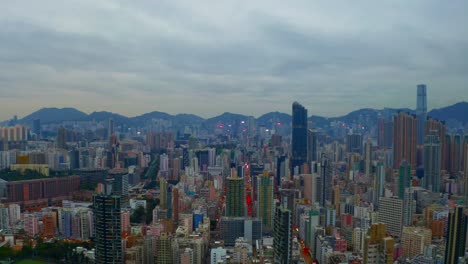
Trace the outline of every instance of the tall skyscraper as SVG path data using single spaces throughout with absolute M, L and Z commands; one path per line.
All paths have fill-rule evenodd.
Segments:
M 424 153 L 424 169 L 423 186 L 424 188 L 433 192 L 440 192 L 441 188 L 441 148 L 440 139 L 437 132 L 432 131 L 432 133 L 425 136 Z
M 244 179 L 240 178 L 232 177 L 228 177 L 226 180 L 226 186 L 227 190 L 226 197 L 226 216 L 231 217 L 240 217 L 245 216 L 245 198 Z
M 458 258 L 465 256 L 466 235 L 467 231 L 467 223 L 468 219 L 467 215 L 463 211 L 463 206 L 457 206 L 453 211 L 449 213 L 449 219 L 447 235 L 446 241 L 445 258 L 445 263 L 458 263 Z
M 413 217 L 416 211 L 416 209 L 415 188 L 421 188 L 419 187 L 408 187 L 410 188 L 405 188 L 405 190 L 403 202 L 403 225 L 407 226 L 411 226 L 413 222 Z
M 403 112 L 400 112 L 398 115 L 394 116 L 394 130 L 393 143 L 394 141 L 393 153 L 394 157 L 393 161 L 395 170 L 400 165 L 403 160 L 407 160 L 413 168 L 416 168 L 417 147 L 417 124 L 416 120 L 413 116 Z
M 308 151 L 307 149 L 308 157 L 308 164 L 310 165 L 312 161 L 316 161 L 318 160 L 317 145 L 317 132 L 311 129 L 308 129 L 308 140 L 307 138 L 308 146 Z
M 121 200 L 120 196 L 110 195 L 94 195 L 93 200 L 94 227 L 96 250 L 95 260 L 97 264 L 117 263 L 123 263 L 121 232 Z
M 275 212 L 274 225 L 274 238 L 273 242 L 274 252 L 274 264 L 286 264 L 291 263 L 292 259 L 292 212 L 284 204 L 277 207 Z
M 378 162 L 377 167 L 377 171 L 374 183 L 375 197 L 374 202 L 378 207 L 380 197 L 384 197 L 385 195 L 385 167 L 383 162 Z
M 300 167 L 307 162 L 308 155 L 307 154 L 307 129 L 308 131 L 307 122 L 307 109 L 297 102 L 294 102 L 292 106 L 292 156 L 291 160 L 292 172 L 296 166 Z
M 389 233 L 396 237 L 401 237 L 402 226 L 403 216 L 403 200 L 399 199 L 396 197 L 381 197 L 379 203 L 379 212 L 378 221 L 383 223 L 387 225 L 387 229 Z
M 417 120 L 417 144 L 420 145 L 424 144 L 425 132 L 425 124 L 427 117 L 427 104 L 426 89 L 426 85 L 424 84 L 420 84 L 418 85 L 417 86 L 417 106 L 416 110 Z
M 326 203 L 327 201 L 331 201 L 332 193 L 332 169 L 330 160 L 327 158 L 325 154 L 322 154 L 321 159 L 320 169 L 321 183 L 321 190 L 320 194 L 321 194 L 320 204 L 322 207 L 326 207 Z
M 109 140 L 114 133 L 115 133 L 114 130 L 114 119 L 112 118 L 111 117 L 108 121 L 108 138 Z
M 393 146 L 393 122 L 390 120 L 383 119 L 379 119 L 378 122 L 378 135 L 377 142 L 379 147 L 382 148 L 392 148 Z
M 57 136 L 57 148 L 66 149 L 67 137 L 67 130 L 65 128 L 61 127 L 58 129 Z
M 405 189 L 411 186 L 411 165 L 405 160 L 401 162 L 399 169 L 398 188 L 398 195 L 399 199 L 403 199 L 404 197 Z
M 166 179 L 162 178 L 161 177 L 159 181 L 160 183 L 160 205 L 161 209 L 167 209 L 167 201 L 168 199 L 167 194 L 167 190 L 168 184 Z
M 425 135 L 434 134 L 434 131 L 437 131 L 437 134 L 439 138 L 441 150 L 441 170 L 447 170 L 446 166 L 445 165 L 447 162 L 447 158 L 449 158 L 445 155 L 445 151 L 446 143 L 445 145 L 446 135 L 446 130 L 445 123 L 436 119 L 428 118 L 426 121 L 426 128 Z
M 372 144 L 370 139 L 371 138 L 367 139 L 365 146 L 365 173 L 366 177 L 370 177 L 371 171 L 372 152 Z
M 264 225 L 269 228 L 273 228 L 273 218 L 274 214 L 273 207 L 274 200 L 273 193 L 273 178 L 267 175 L 257 176 L 257 217 L 261 218 Z

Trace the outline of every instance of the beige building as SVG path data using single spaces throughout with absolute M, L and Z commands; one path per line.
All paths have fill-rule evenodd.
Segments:
M 403 227 L 401 243 L 403 252 L 402 253 L 403 257 L 411 258 L 423 253 L 425 246 L 430 245 L 432 238 L 432 232 L 430 229 L 421 227 L 406 226 Z

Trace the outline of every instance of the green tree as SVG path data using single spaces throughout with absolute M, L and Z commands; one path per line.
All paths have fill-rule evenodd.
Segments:
M 146 220 L 146 214 L 145 210 L 143 206 L 139 206 L 138 208 L 134 210 L 130 217 L 131 224 L 132 223 L 137 223 L 139 224 Z

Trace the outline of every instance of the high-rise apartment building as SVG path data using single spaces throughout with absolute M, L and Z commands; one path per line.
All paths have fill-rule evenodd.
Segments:
M 426 85 L 424 84 L 420 84 L 418 85 L 417 86 L 417 106 L 416 110 L 417 122 L 417 144 L 420 145 L 424 144 L 425 134 L 425 124 L 427 117 L 427 104 L 426 89 Z
M 393 258 L 395 245 L 395 241 L 392 237 L 387 235 L 387 228 L 386 224 L 382 223 L 375 223 L 370 226 L 369 231 L 365 238 L 364 245 L 363 264 L 393 264 Z
M 459 257 L 465 256 L 466 234 L 467 232 L 467 225 L 468 217 L 463 211 L 463 206 L 457 206 L 453 211 L 449 213 L 449 218 L 447 234 L 446 240 L 445 257 L 445 263 L 458 263 Z
M 57 148 L 64 149 L 66 149 L 67 137 L 67 131 L 64 127 L 60 127 L 58 130 L 57 135 Z
M 97 264 L 117 263 L 123 263 L 121 232 L 121 200 L 120 196 L 110 195 L 95 195 L 93 198 L 93 206 L 95 235 L 96 253 L 95 260 Z
M 226 216 L 231 217 L 241 217 L 245 215 L 245 198 L 246 200 L 244 185 L 244 178 L 228 177 L 226 180 L 226 187 L 227 191 L 226 196 Z
M 388 232 L 392 234 L 392 236 L 397 237 L 401 237 L 402 226 L 403 216 L 403 200 L 399 199 L 396 197 L 381 197 L 379 203 L 379 210 L 378 221 L 386 224 Z
M 318 142 L 317 137 L 317 131 L 310 129 L 308 129 L 307 136 L 308 134 L 307 142 L 308 150 L 307 148 L 308 158 L 308 162 L 309 166 L 313 161 L 318 161 L 318 152 L 317 146 Z
M 273 228 L 273 219 L 274 213 L 273 209 L 274 209 L 273 205 L 274 201 L 273 193 L 274 189 L 273 177 L 267 175 L 257 176 L 257 217 L 261 218 L 264 225 L 269 228 Z
M 308 155 L 307 154 L 307 139 L 308 135 L 307 133 L 308 129 L 307 124 L 307 109 L 297 102 L 294 102 L 292 106 L 292 149 L 291 166 L 294 172 L 294 167 L 300 167 L 307 162 Z
M 400 165 L 403 160 L 407 160 L 413 168 L 416 168 L 417 147 L 417 123 L 415 117 L 401 111 L 398 115 L 394 116 L 393 149 L 393 155 L 394 157 L 393 162 L 395 170 Z
M 445 151 L 446 143 L 445 145 L 446 135 L 446 127 L 444 122 L 435 119 L 429 118 L 428 118 L 426 122 L 426 129 L 425 133 L 426 135 L 433 134 L 436 132 L 438 136 L 440 141 L 441 151 L 441 170 L 447 170 L 446 166 L 445 165 L 447 162 L 448 157 L 445 155 L 446 149 Z
M 425 247 L 431 245 L 432 235 L 432 231 L 428 228 L 409 226 L 404 226 L 402 232 L 401 247 L 403 252 L 402 253 L 403 257 L 408 258 L 412 258 L 420 254 L 423 254 Z
M 170 234 L 165 232 L 162 232 L 156 241 L 156 262 L 154 263 L 161 264 L 172 264 L 173 262 L 172 242 L 172 238 Z
M 404 197 L 405 189 L 411 186 L 411 182 L 412 178 L 411 173 L 411 166 L 407 161 L 403 160 L 400 165 L 399 169 L 398 188 L 398 195 L 399 199 L 403 199 Z
M 286 264 L 291 263 L 292 259 L 292 211 L 283 205 L 281 205 L 276 208 L 274 222 L 274 238 L 273 242 L 274 252 L 274 263 L 281 264 Z
M 433 133 L 425 135 L 424 154 L 424 169 L 423 186 L 424 188 L 433 192 L 440 192 L 441 188 L 441 166 L 442 162 L 441 158 L 442 151 L 441 147 L 440 140 L 438 133 L 433 131 Z
M 380 148 L 392 148 L 393 146 L 393 120 L 379 119 L 378 122 L 378 128 L 377 143 Z

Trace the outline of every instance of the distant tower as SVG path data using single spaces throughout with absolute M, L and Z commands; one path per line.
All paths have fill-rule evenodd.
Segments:
M 240 178 L 232 177 L 228 177 L 226 180 L 226 186 L 227 190 L 226 197 L 226 216 L 231 217 L 241 217 L 245 216 L 245 200 L 244 179 Z
M 441 186 L 441 155 L 442 151 L 441 148 L 440 139 L 436 131 L 425 136 L 424 153 L 424 169 L 423 186 L 424 188 L 433 192 L 440 192 Z
M 41 123 L 40 119 L 34 119 L 33 122 L 33 131 L 35 135 L 36 133 L 36 138 L 38 141 L 41 137 Z
M 114 119 L 112 118 L 111 117 L 108 121 L 108 139 L 112 138 L 111 137 L 114 133 Z
M 378 162 L 376 176 L 374 181 L 375 197 L 374 202 L 378 207 L 380 197 L 384 197 L 385 195 L 385 185 L 384 187 L 385 181 L 385 167 L 383 162 Z
M 360 134 L 350 134 L 346 136 L 346 151 L 352 153 L 357 153 L 362 154 L 362 135 Z
M 274 230 L 273 234 L 274 238 L 273 242 L 274 252 L 274 264 L 286 264 L 291 263 L 292 259 L 292 214 L 291 210 L 284 205 L 279 205 L 276 209 L 274 221 Z
M 307 132 L 308 128 L 307 119 L 307 109 L 297 102 L 294 102 L 292 106 L 292 151 L 291 166 L 293 171 L 296 166 L 300 167 L 307 162 L 308 155 L 307 154 Z
M 120 196 L 108 195 L 95 195 L 93 198 L 93 210 L 94 216 L 95 238 L 96 249 L 95 262 L 96 264 L 115 263 L 123 263 L 121 231 L 121 200 Z
M 393 162 L 395 170 L 400 165 L 403 160 L 407 160 L 413 168 L 416 168 L 417 136 L 417 124 L 416 120 L 413 116 L 403 112 L 401 112 L 394 117 L 393 134 L 393 153 L 394 157 Z
M 330 161 L 326 156 L 325 154 L 322 154 L 321 159 L 320 170 L 321 182 L 321 186 L 322 188 L 320 193 L 321 193 L 320 205 L 323 207 L 327 206 L 326 205 L 326 200 L 331 201 L 332 193 L 332 169 Z
M 65 128 L 61 127 L 58 129 L 57 136 L 57 148 L 64 149 L 66 149 L 67 136 L 67 132 Z
M 372 144 L 369 138 L 366 142 L 365 147 L 365 173 L 366 177 L 370 177 L 371 171 L 372 152 Z
M 457 206 L 454 211 L 449 213 L 449 219 L 447 235 L 446 244 L 445 259 L 445 263 L 458 263 L 458 258 L 464 256 L 465 254 L 466 234 L 467 230 L 467 215 L 465 215 L 463 211 L 463 207 Z
M 424 84 L 420 84 L 418 85 L 417 86 L 417 107 L 416 111 L 417 119 L 417 144 L 420 145 L 424 144 L 425 128 L 425 124 L 427 117 L 427 104 L 426 89 L 426 85 Z

